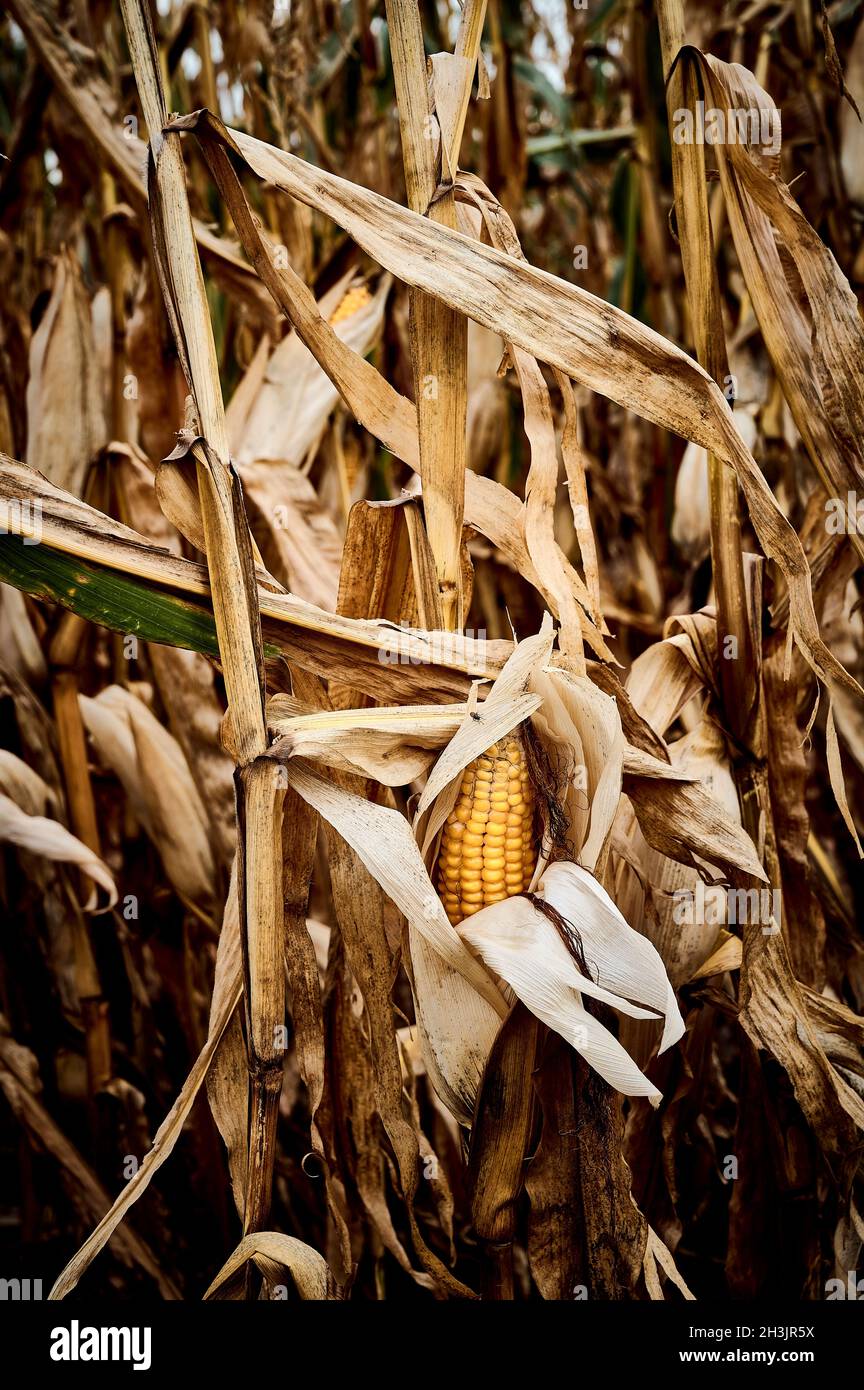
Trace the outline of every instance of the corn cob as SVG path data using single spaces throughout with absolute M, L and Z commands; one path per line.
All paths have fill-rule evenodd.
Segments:
M 483 908 L 525 891 L 530 883 L 537 857 L 534 822 L 535 799 L 520 738 L 512 733 L 505 742 L 493 745 L 465 769 L 457 802 L 444 825 L 437 866 L 437 887 L 449 919 L 454 925 Z
M 330 325 L 334 326 L 351 316 L 370 302 L 372 297 L 370 292 L 364 284 L 349 289 L 331 315 L 329 321 Z

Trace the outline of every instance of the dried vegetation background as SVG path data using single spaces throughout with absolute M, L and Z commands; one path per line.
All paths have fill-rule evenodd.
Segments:
M 284 4 L 10 1 L 0 27 L 0 530 L 0 1273 L 56 1281 L 55 1295 L 150 1298 L 818 1298 L 858 1266 L 864 1229 L 855 1187 L 864 1127 L 864 940 L 860 927 L 864 645 L 856 500 L 864 495 L 864 346 L 858 304 L 864 257 L 864 13 L 859 3 L 707 3 L 540 0 L 300 0 Z M 532 901 L 518 897 L 452 927 L 433 891 L 437 837 L 471 759 L 522 728 L 547 814 Z M 671 140 L 677 110 L 755 110 L 782 141 L 708 147 Z M 705 911 L 705 887 L 773 894 L 769 915 Z

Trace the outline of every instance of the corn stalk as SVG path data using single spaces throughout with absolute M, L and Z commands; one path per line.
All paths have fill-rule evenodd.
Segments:
M 179 136 L 163 133 L 167 112 L 156 41 L 147 7 L 139 0 L 123 0 L 122 9 L 139 95 L 149 134 L 148 190 L 154 252 L 168 315 L 192 397 L 194 420 L 189 446 L 195 464 L 215 622 L 228 702 L 228 742 L 235 761 L 238 820 L 238 884 L 244 961 L 247 1041 L 251 1091 L 249 1151 L 243 1234 L 265 1227 L 269 1211 L 282 1066 L 278 1029 L 284 1022 L 285 989 L 281 884 L 282 793 L 275 768 L 266 758 L 265 690 L 261 626 L 255 584 L 252 545 L 238 479 L 231 466 L 217 359 L 189 205 Z
M 735 473 L 709 450 L 709 480 L 712 566 L 717 599 L 720 677 L 725 713 L 734 739 L 741 745 L 747 744 L 747 728 L 754 705 L 754 692 L 750 681 L 752 645 L 747 613 L 741 543 L 739 488 Z M 720 386 L 729 380 L 729 367 L 722 324 L 719 288 L 714 261 L 714 246 L 707 193 L 704 147 L 696 143 L 678 144 L 673 138 L 671 145 L 676 220 L 698 361 Z M 686 41 L 682 0 L 658 0 L 658 14 L 668 110 L 671 126 L 674 112 L 692 106 L 698 95 L 692 70 L 684 70 L 676 60 Z M 732 659 L 724 659 L 726 650 L 734 653 Z
M 409 295 L 411 340 L 426 524 L 438 581 L 440 619 L 435 625 L 450 631 L 461 629 L 464 621 L 460 554 L 465 492 L 467 386 L 467 320 L 460 312 L 413 288 Z M 432 59 L 439 145 L 436 157 L 435 139 L 436 125 L 431 106 L 419 6 L 403 0 L 388 0 L 386 9 L 391 41 L 409 208 L 441 226 L 457 228 L 454 179 L 486 10 L 486 0 L 467 0 L 454 53 Z

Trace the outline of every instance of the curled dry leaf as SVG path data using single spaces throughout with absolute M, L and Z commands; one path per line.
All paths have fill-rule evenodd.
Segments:
M 298 756 L 325 766 L 374 778 L 383 785 L 399 787 L 417 780 L 430 766 L 437 750 L 448 744 L 462 724 L 469 710 L 466 704 L 401 706 L 333 711 L 301 712 L 290 696 L 276 695 L 268 703 L 268 726 L 274 738 L 270 755 L 278 758 Z
M 307 1244 L 293 1237 L 274 1231 L 259 1231 L 244 1238 L 232 1253 L 204 1294 L 204 1300 L 215 1298 L 227 1283 L 252 1259 L 272 1283 L 280 1270 L 287 1270 L 301 1300 L 325 1300 L 331 1297 L 331 1280 L 327 1263 L 321 1255 Z
M 830 496 L 844 499 L 864 482 L 864 415 L 860 389 L 864 376 L 864 336 L 856 298 L 834 257 L 807 220 L 779 174 L 780 157 L 775 136 L 781 117 L 770 97 L 746 68 L 686 49 L 684 60 L 697 63 L 710 104 L 725 111 L 741 110 L 759 113 L 758 130 L 770 132 L 773 143 L 767 146 L 745 140 L 718 146 L 718 163 L 731 228 L 746 283 L 758 315 L 760 328 L 801 437 Z M 783 263 L 783 254 L 791 259 L 804 296 L 795 296 Z M 854 525 L 850 532 L 853 543 L 862 548 Z
M 112 908 L 119 898 L 113 877 L 104 862 L 58 822 L 40 815 L 27 814 L 10 796 L 0 794 L 0 842 L 14 845 L 21 850 L 58 862 L 75 865 L 93 882 L 94 887 L 85 905 L 86 911 L 96 911 L 98 899 L 97 888 L 102 888 L 108 900 L 100 910 Z

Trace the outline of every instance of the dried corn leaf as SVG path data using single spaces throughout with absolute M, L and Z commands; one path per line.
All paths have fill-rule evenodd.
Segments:
M 759 131 L 769 131 L 774 143 L 767 145 L 737 141 L 717 146 L 720 175 L 736 250 L 764 339 L 800 434 L 829 494 L 843 499 L 864 484 L 864 408 L 861 401 L 861 384 L 864 380 L 864 337 L 856 298 L 833 256 L 810 225 L 779 175 L 779 152 L 775 147 L 780 118 L 772 100 L 746 68 L 687 49 L 684 59 L 698 66 L 710 105 L 722 110 L 759 113 Z M 805 296 L 802 304 L 792 290 L 783 262 L 784 252 L 792 260 Z M 853 543 L 858 543 L 855 527 L 851 528 Z
M 169 554 L 127 527 L 53 487 L 30 469 L 5 455 L 0 457 L 0 521 L 9 533 L 0 535 L 0 575 L 23 590 L 49 598 L 117 631 L 214 655 L 218 654 L 206 567 Z M 343 618 L 260 584 L 258 593 L 268 657 L 282 651 L 294 663 L 391 702 L 393 697 L 464 698 L 473 677 L 487 678 L 498 673 L 512 649 L 511 643 L 405 629 L 390 623 Z M 18 538 L 32 535 L 37 525 L 41 544 L 25 551 Z
M 135 813 L 161 856 L 166 870 L 179 895 L 198 905 L 211 901 L 215 885 L 208 819 L 181 747 L 137 696 L 119 686 L 108 686 L 94 699 L 81 695 L 79 699 L 83 720 L 103 764 L 114 772 L 123 785 Z
M 629 316 L 568 283 L 450 229 L 433 224 L 378 195 L 306 165 L 301 160 L 239 131 L 230 131 L 209 114 L 198 113 L 173 122 L 171 129 L 195 129 L 203 140 L 223 142 L 245 160 L 258 175 L 333 218 L 380 264 L 412 286 L 438 297 L 525 350 L 645 418 L 701 444 L 737 471 L 764 554 L 778 562 L 789 584 L 791 618 L 795 636 L 811 664 L 824 679 L 860 689 L 820 639 L 813 605 L 806 559 L 795 532 L 780 511 L 765 480 L 737 432 L 728 405 L 716 385 L 686 354 Z
M 212 1299 L 252 1259 L 272 1283 L 282 1268 L 288 1272 L 301 1300 L 326 1300 L 331 1297 L 331 1279 L 328 1265 L 322 1256 L 309 1245 L 293 1237 L 274 1231 L 259 1231 L 245 1237 L 232 1253 L 203 1295 L 204 1300 Z
M 24 813 L 30 816 L 44 816 L 49 813 L 56 817 L 59 799 L 54 791 L 36 771 L 7 749 L 0 749 L 0 791 L 15 802 Z
M 54 861 L 77 866 L 95 885 L 85 906 L 86 911 L 95 911 L 98 903 L 97 887 L 102 888 L 108 899 L 101 911 L 113 907 L 118 899 L 117 888 L 109 869 L 99 857 L 58 822 L 40 815 L 29 815 L 9 796 L 0 794 L 0 843 L 12 844 L 28 853 Z
M 274 248 L 251 209 L 231 165 L 218 143 L 207 141 L 204 148 L 221 193 L 228 203 L 246 250 L 277 303 L 289 317 L 296 332 L 318 361 L 358 420 L 392 452 L 416 470 L 422 469 L 415 409 L 369 363 L 347 346 L 322 316 L 309 289 L 290 268 L 277 269 Z M 489 478 L 482 478 L 469 471 L 465 477 L 464 520 L 487 536 L 530 581 L 543 591 L 525 544 L 522 527 L 522 507 L 513 494 Z M 600 657 L 614 659 L 590 618 L 582 614 L 580 620 L 585 638 Z M 583 584 L 555 546 L 559 564 L 568 573 L 577 601 L 587 597 Z M 554 595 L 544 592 L 544 598 L 555 608 Z
M 275 695 L 268 703 L 268 727 L 274 739 L 270 753 L 278 758 L 299 756 L 324 766 L 373 778 L 385 786 L 406 786 L 428 770 L 436 751 L 451 741 L 467 715 L 467 705 L 377 707 L 369 709 L 293 713 L 297 703 L 289 696 Z
M 79 495 L 90 461 L 107 438 L 101 402 L 101 390 L 89 306 L 77 258 L 67 249 L 57 259 L 51 297 L 31 342 L 27 399 L 28 436 L 26 462 L 59 487 Z

